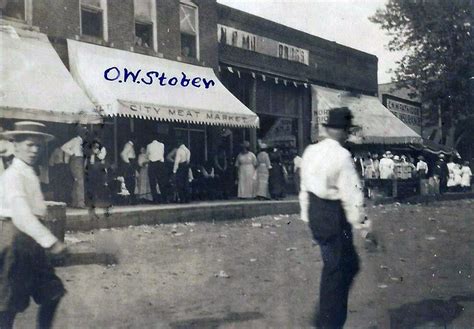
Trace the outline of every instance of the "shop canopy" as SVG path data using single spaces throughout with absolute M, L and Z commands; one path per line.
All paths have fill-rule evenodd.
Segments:
M 0 30 L 0 118 L 71 123 L 96 123 L 101 122 L 101 116 L 95 112 L 93 103 L 89 100 L 84 92 L 76 83 L 61 60 L 46 36 L 39 32 L 16 29 L 11 26 L 1 25 Z
M 317 137 L 318 133 L 323 134 L 321 124 L 327 120 L 329 110 L 336 107 L 347 107 L 352 111 L 354 118 L 353 122 L 357 127 L 354 131 L 349 140 L 356 144 L 412 144 L 421 143 L 422 139 L 419 135 L 405 124 L 380 103 L 378 97 L 350 93 L 350 92 L 312 85 L 312 122 L 314 131 Z
M 119 116 L 157 120 L 240 127 L 259 127 L 259 117 L 231 94 L 218 79 L 211 68 L 203 67 L 125 51 L 68 40 L 69 60 L 72 74 L 104 116 Z
M 459 154 L 455 149 L 448 146 L 437 143 L 436 142 L 429 139 L 423 138 L 422 143 L 410 146 L 414 149 L 418 151 L 424 151 L 430 153 L 440 155 L 438 154 L 452 155 L 459 156 Z

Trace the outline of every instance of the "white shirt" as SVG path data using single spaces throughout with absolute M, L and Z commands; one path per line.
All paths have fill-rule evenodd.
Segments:
M 177 149 L 174 162 L 173 173 L 176 173 L 178 169 L 180 163 L 188 163 L 189 165 L 190 161 L 191 153 L 189 149 L 183 144 Z
M 130 163 L 130 159 L 134 159 L 136 158 L 136 154 L 133 146 L 134 146 L 133 142 L 129 141 L 124 145 L 124 147 L 121 153 L 120 154 L 122 160 L 126 163 Z
M 296 173 L 296 170 L 301 168 L 302 159 L 301 157 L 297 155 L 293 160 L 294 164 L 294 170 Z
M 363 196 L 361 184 L 354 165 L 350 152 L 344 148 L 337 141 L 327 138 L 317 144 L 308 146 L 305 151 L 302 158 L 301 175 L 301 185 L 300 200 L 302 220 L 308 221 L 309 198 L 308 191 L 320 198 L 330 200 L 340 200 L 347 219 L 354 227 L 359 228 L 363 220 Z
M 0 217 L 11 218 L 13 223 L 19 230 L 28 235 L 44 248 L 50 248 L 58 239 L 37 219 L 46 215 L 47 208 L 40 187 L 40 183 L 38 178 L 32 167 L 17 158 L 14 158 L 11 165 L 0 177 Z
M 380 161 L 379 166 L 380 178 L 383 179 L 387 179 L 391 178 L 394 174 L 395 164 L 393 160 L 389 158 L 382 158 Z
M 419 160 L 419 162 L 417 164 L 416 169 L 418 172 L 422 170 L 424 170 L 426 174 L 428 171 L 428 167 L 427 163 L 421 160 Z
M 90 163 L 93 164 L 95 163 L 96 159 L 103 164 L 107 154 L 106 148 L 102 146 L 99 150 L 95 149 L 92 154 L 90 158 Z
M 70 156 L 83 157 L 83 139 L 79 136 L 77 136 L 72 139 L 63 145 L 61 148 L 64 152 Z
M 151 162 L 158 162 L 156 161 L 164 162 L 164 144 L 157 141 L 158 140 L 154 140 L 149 144 L 147 145 L 146 150 L 146 154 L 148 158 Z

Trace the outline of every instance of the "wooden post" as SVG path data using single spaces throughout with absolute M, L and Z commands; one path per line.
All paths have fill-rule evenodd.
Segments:
M 257 112 L 257 80 L 255 79 L 251 79 L 251 85 L 249 97 L 249 105 L 251 110 L 255 113 Z M 250 133 L 249 140 L 251 147 L 252 151 L 255 152 L 257 148 L 257 133 L 256 128 L 250 128 Z
M 114 147 L 114 166 L 117 167 L 118 165 L 118 131 L 117 122 L 117 118 L 115 115 L 113 123 L 113 129 Z

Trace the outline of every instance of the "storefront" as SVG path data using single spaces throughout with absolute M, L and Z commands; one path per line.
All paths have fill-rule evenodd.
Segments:
M 165 153 L 175 147 L 176 140 L 181 140 L 187 143 L 192 153 L 191 160 L 193 164 L 201 164 L 210 159 L 213 151 L 219 144 L 228 143 L 226 133 L 227 129 L 257 128 L 259 124 L 259 118 L 227 90 L 210 68 L 183 63 L 75 41 L 68 40 L 68 48 L 70 69 L 74 78 L 88 95 L 99 111 L 109 124 L 110 129 L 103 131 L 103 139 L 113 141 L 115 145 L 110 145 L 116 163 L 123 144 L 133 136 L 138 142 L 137 151 L 148 144 L 153 139 L 157 139 L 165 144 Z
M 351 92 L 313 85 L 312 86 L 312 140 L 315 141 L 324 136 L 324 130 L 321 125 L 327 120 L 328 112 L 332 108 L 345 106 L 350 108 L 354 116 L 354 123 L 357 127 L 348 141 L 357 145 L 359 150 L 363 150 L 369 147 L 373 150 L 376 147 L 390 148 L 391 147 L 407 147 L 411 144 L 418 144 L 422 142 L 422 137 L 405 124 L 391 112 L 379 102 L 378 97 L 359 94 Z

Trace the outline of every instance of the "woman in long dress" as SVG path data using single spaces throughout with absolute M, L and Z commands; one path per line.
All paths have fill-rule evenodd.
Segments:
M 277 149 L 274 149 L 270 154 L 270 159 L 272 164 L 272 168 L 270 171 L 269 184 L 270 194 L 273 199 L 280 200 L 286 196 L 286 186 L 287 172 L 282 160 L 281 152 Z
M 471 170 L 469 166 L 469 162 L 467 161 L 465 161 L 463 166 L 461 169 L 462 176 L 461 181 L 461 185 L 462 189 L 464 192 L 468 192 L 471 188 L 471 176 L 473 175 Z
M 235 165 L 238 169 L 238 198 L 245 199 L 250 199 L 255 198 L 255 188 L 256 172 L 257 158 L 253 153 L 249 151 L 250 145 L 247 141 L 242 144 L 242 150 L 237 157 Z
M 453 158 L 451 158 L 447 165 L 449 173 L 447 184 L 448 190 L 452 191 L 456 184 L 455 183 L 455 175 L 454 173 L 456 165 Z
M 462 178 L 462 167 L 460 164 L 456 164 L 454 168 L 453 167 L 454 177 L 454 188 L 456 191 L 460 191 L 461 190 Z
M 272 168 L 269 156 L 266 150 L 268 145 L 262 144 L 261 149 L 257 156 L 257 189 L 256 194 L 257 198 L 262 199 L 270 199 L 269 186 L 269 170 Z
M 146 202 L 153 201 L 148 173 L 148 164 L 149 160 L 146 154 L 146 148 L 142 147 L 139 154 L 138 159 L 139 172 L 137 177 L 136 194 L 137 198 L 141 200 Z

